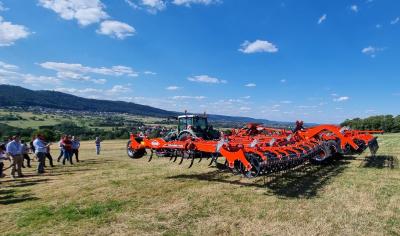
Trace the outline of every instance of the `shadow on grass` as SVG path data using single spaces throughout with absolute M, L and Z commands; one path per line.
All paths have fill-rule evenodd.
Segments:
M 363 161 L 360 166 L 366 168 L 377 168 L 379 169 L 384 168 L 388 168 L 392 169 L 400 167 L 399 166 L 399 162 L 397 158 L 398 157 L 387 155 L 379 155 L 375 156 L 367 156 Z
M 317 196 L 319 190 L 330 183 L 333 179 L 342 173 L 347 167 L 350 162 L 342 159 L 337 161 L 337 159 L 331 161 L 331 162 L 319 165 L 306 165 L 294 171 L 289 171 L 266 182 L 266 187 L 272 192 L 269 194 L 277 195 L 281 197 L 288 198 L 312 198 Z
M 19 195 L 18 196 L 18 191 L 17 191 L 14 189 L 8 189 L 4 190 L 0 190 L 0 205 L 5 205 L 14 204 L 27 201 L 37 200 L 38 198 L 32 196 L 32 194 L 27 193 Z
M 272 195 L 276 195 L 283 198 L 312 198 L 317 196 L 319 190 L 332 181 L 332 179 L 341 174 L 347 167 L 350 162 L 342 159 L 340 160 L 332 160 L 331 162 L 319 165 L 306 164 L 295 169 L 284 172 L 274 174 L 270 176 L 258 177 L 251 182 L 245 181 L 241 178 L 233 178 L 231 172 L 228 170 L 218 170 L 200 174 L 185 174 L 167 177 L 171 179 L 193 179 L 214 182 L 218 182 L 250 187 L 267 188 L 269 191 L 265 194 Z

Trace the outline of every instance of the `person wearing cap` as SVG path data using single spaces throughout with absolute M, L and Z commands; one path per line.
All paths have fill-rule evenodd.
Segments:
M 21 170 L 23 162 L 22 151 L 22 146 L 20 142 L 20 138 L 18 135 L 12 137 L 12 141 L 9 142 L 6 147 L 6 154 L 10 157 L 11 161 L 11 177 L 15 179 L 15 172 L 17 172 L 18 177 L 23 177 L 22 170 Z
M 37 173 L 40 174 L 44 173 L 44 165 L 47 151 L 48 145 L 45 141 L 43 135 L 39 134 L 38 134 L 33 142 L 33 144 L 35 148 L 35 153 L 37 157 L 39 163 L 37 169 Z

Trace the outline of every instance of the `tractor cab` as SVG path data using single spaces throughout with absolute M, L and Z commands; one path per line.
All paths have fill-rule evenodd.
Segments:
M 178 116 L 178 139 L 183 140 L 181 139 L 186 139 L 190 137 L 200 137 L 204 139 L 213 139 L 218 138 L 218 132 L 211 127 L 213 126 L 209 126 L 208 121 L 206 116 L 192 115 L 188 115 L 184 115 Z
M 193 131 L 197 131 L 206 130 L 208 126 L 208 122 L 206 117 L 202 117 L 194 115 L 181 115 L 183 116 L 178 116 L 178 131 L 179 133 L 184 130 L 187 130 L 192 129 Z

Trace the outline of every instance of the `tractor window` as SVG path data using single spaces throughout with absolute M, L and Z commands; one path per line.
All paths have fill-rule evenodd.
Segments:
M 187 118 L 187 117 L 185 118 L 180 118 L 179 121 L 179 131 L 186 130 L 188 126 L 193 126 L 192 118 Z
M 199 129 L 204 130 L 207 128 L 207 120 L 204 118 L 200 117 L 196 117 L 195 120 L 195 124 L 193 125 L 197 128 L 201 128 Z

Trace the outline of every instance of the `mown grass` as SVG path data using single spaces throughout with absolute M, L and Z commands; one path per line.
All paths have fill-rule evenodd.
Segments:
M 124 149 L 125 141 L 104 141 L 102 155 L 96 157 L 93 142 L 83 143 L 81 151 L 82 162 L 71 166 L 60 166 L 50 169 L 42 176 L 33 176 L 32 169 L 23 169 L 28 177 L 13 182 L 8 178 L 0 179 L 0 223 L 1 235 L 89 235 L 266 235 L 400 235 L 400 171 L 398 167 L 398 159 L 400 155 L 400 134 L 386 134 L 378 138 L 381 148 L 376 157 L 370 158 L 365 155 L 338 160 L 325 166 L 315 166 L 307 165 L 296 170 L 263 179 L 250 180 L 208 167 L 208 162 L 203 161 L 188 169 L 189 163 L 185 162 L 180 166 L 165 159 L 156 158 L 149 164 L 146 159 L 132 160 L 127 158 Z

